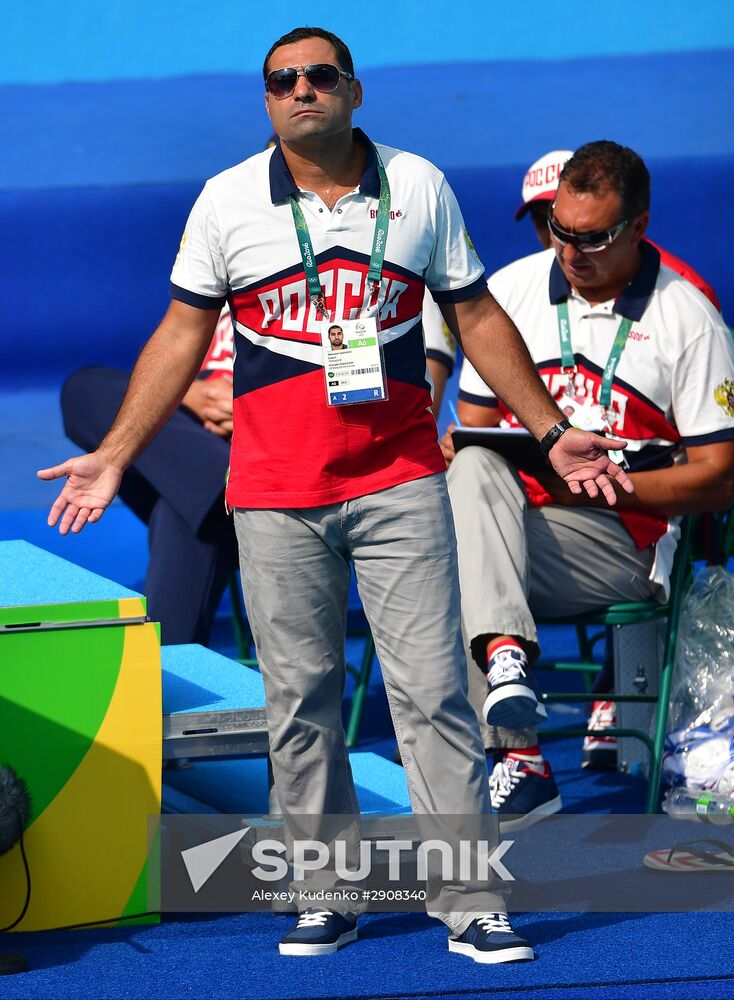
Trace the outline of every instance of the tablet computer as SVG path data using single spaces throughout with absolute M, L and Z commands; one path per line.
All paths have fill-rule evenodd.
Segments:
M 469 446 L 477 446 L 496 451 L 518 468 L 529 472 L 542 469 L 548 469 L 548 463 L 544 458 L 538 444 L 532 435 L 524 428 L 479 428 L 457 427 L 452 434 L 455 452 Z

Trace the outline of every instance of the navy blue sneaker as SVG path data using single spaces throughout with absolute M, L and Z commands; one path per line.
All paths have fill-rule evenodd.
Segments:
M 534 959 L 534 952 L 529 943 L 517 935 L 513 930 L 505 913 L 491 913 L 477 917 L 461 935 L 449 938 L 449 951 L 463 954 L 477 962 L 485 964 L 495 964 L 519 961 L 526 961 Z
M 549 764 L 545 760 L 538 763 L 506 757 L 496 763 L 489 779 L 489 787 L 492 806 L 499 816 L 500 833 L 528 827 L 561 809 L 562 801 Z
M 358 935 L 356 919 L 344 916 L 329 910 L 312 907 L 301 912 L 297 924 L 282 939 L 279 944 L 279 951 L 281 955 L 303 956 L 329 954 L 335 952 L 345 945 L 356 940 Z
M 505 645 L 494 650 L 489 660 L 488 675 L 489 692 L 483 707 L 484 718 L 489 725 L 515 730 L 538 726 L 548 718 L 545 706 L 540 703 L 534 680 L 527 672 L 527 661 L 523 652 L 515 645 Z

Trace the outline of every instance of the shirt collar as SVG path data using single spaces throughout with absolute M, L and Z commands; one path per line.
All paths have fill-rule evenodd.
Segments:
M 660 265 L 660 255 L 657 249 L 644 239 L 639 246 L 642 258 L 640 268 L 631 283 L 615 301 L 613 312 L 635 322 L 639 322 L 646 308 L 656 283 Z M 571 290 L 568 282 L 556 258 L 553 259 L 549 277 L 549 296 L 551 304 L 556 305 L 569 296 Z
M 269 166 L 270 189 L 272 204 L 278 204 L 286 200 L 293 194 L 298 194 L 299 190 L 288 167 L 279 142 L 274 147 Z M 375 151 L 371 141 L 361 129 L 355 128 L 352 133 L 355 141 L 366 147 L 367 157 L 364 170 L 359 187 L 360 193 L 379 199 L 380 189 L 380 182 Z

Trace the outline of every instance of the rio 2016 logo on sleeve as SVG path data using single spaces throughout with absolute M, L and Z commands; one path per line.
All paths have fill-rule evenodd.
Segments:
M 468 248 L 477 261 L 479 261 L 479 257 L 475 248 L 472 240 L 466 228 L 465 227 L 464 234 L 465 240 Z
M 726 412 L 729 417 L 734 417 L 734 381 L 727 379 L 714 389 L 714 397 L 718 405 Z
M 184 232 L 181 239 L 178 251 L 176 257 L 176 262 L 178 261 L 184 248 L 187 238 L 186 232 Z

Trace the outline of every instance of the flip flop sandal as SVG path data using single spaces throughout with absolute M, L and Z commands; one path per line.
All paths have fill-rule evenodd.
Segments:
M 703 872 L 734 872 L 734 850 L 730 845 L 714 839 L 702 838 L 682 843 L 670 849 L 656 850 L 645 855 L 643 862 L 650 870 L 680 873 Z M 711 845 L 715 850 L 707 849 L 698 845 Z

